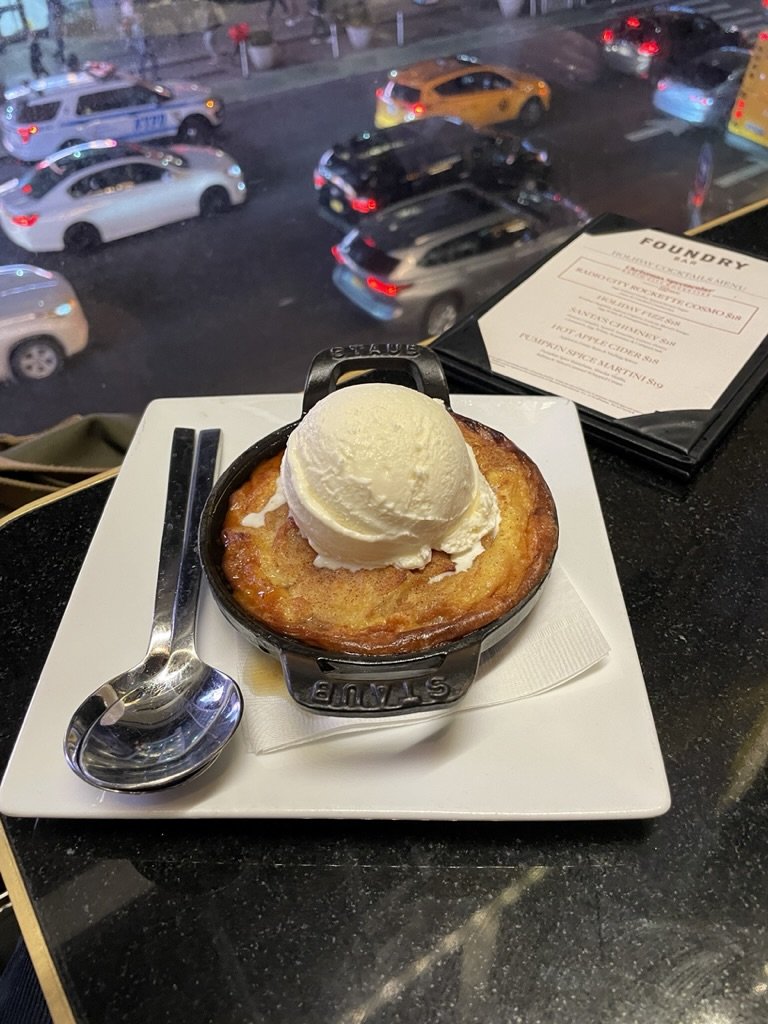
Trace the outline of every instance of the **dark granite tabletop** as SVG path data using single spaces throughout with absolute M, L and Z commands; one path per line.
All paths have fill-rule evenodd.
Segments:
M 618 1024 L 762 1024 L 768 1017 L 768 627 L 768 390 L 762 389 L 697 476 L 684 483 L 590 442 L 594 475 L 647 686 L 672 792 L 672 809 L 663 817 L 642 822 L 491 823 L 326 821 L 90 821 L 1 819 L 11 854 L 66 996 L 54 1010 L 54 1020 L 93 1024 L 293 1024 L 301 1020 L 356 1024 L 489 1024 Z M 112 481 L 106 480 L 16 519 L 0 529 L 0 622 L 5 713 L 0 721 L 0 754 L 5 762 Z

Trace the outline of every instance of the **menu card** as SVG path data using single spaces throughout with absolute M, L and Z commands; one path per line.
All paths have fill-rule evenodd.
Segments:
M 618 446 L 632 448 L 659 463 L 687 474 L 698 466 L 768 373 L 768 261 L 706 242 L 648 229 L 613 215 L 601 217 L 432 345 L 449 369 L 472 367 L 465 381 L 485 377 L 486 390 L 511 390 L 558 394 L 578 404 L 586 429 Z

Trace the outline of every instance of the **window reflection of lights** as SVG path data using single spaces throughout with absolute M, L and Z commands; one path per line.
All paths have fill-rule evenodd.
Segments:
M 340 1018 L 338 1024 L 364 1024 L 423 975 L 447 956 L 461 950 L 489 920 L 497 916 L 503 909 L 514 904 L 531 888 L 543 880 L 550 871 L 544 865 L 530 868 L 521 878 L 516 879 L 487 904 L 476 911 L 461 925 L 442 938 L 432 950 L 404 968 L 399 975 L 386 980 L 366 1002 L 346 1013 Z M 714 1019 L 696 1022 L 696 1024 L 733 1024 L 729 1019 Z

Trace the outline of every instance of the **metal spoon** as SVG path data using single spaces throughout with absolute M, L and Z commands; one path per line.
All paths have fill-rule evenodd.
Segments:
M 65 737 L 64 752 L 70 767 L 85 781 L 101 789 L 129 793 L 149 792 L 181 782 L 209 766 L 233 735 L 241 719 L 243 703 L 240 689 L 231 678 L 200 661 L 193 642 L 201 577 L 198 530 L 202 508 L 212 487 L 220 430 L 201 430 L 195 446 L 195 430 L 178 427 L 173 434 L 165 515 L 160 554 L 153 625 L 147 655 L 139 665 L 103 684 L 83 702 L 72 718 Z

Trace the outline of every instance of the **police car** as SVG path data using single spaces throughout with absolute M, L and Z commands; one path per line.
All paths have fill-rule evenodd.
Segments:
M 62 148 L 99 139 L 140 140 L 175 137 L 178 141 L 190 143 L 210 142 L 213 130 L 223 122 L 223 102 L 196 83 L 181 81 L 151 83 L 121 72 L 112 64 L 89 63 L 82 71 L 47 77 L 6 91 L 2 120 L 2 141 L 7 152 L 23 161 L 35 162 Z

